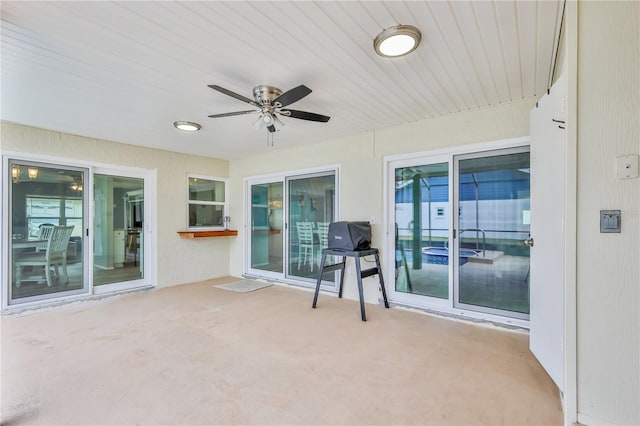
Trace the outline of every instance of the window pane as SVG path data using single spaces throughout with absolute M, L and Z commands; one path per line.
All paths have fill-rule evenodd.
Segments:
M 529 248 L 521 244 L 529 235 L 530 189 L 529 152 L 459 160 L 459 239 L 459 303 L 525 314 L 529 314 Z
M 223 226 L 223 219 L 224 205 L 203 205 L 189 204 L 189 227 L 196 227 L 200 226 L 205 227 L 219 227 Z
M 447 299 L 449 294 L 449 249 L 448 245 L 449 221 L 447 208 L 449 200 L 448 163 L 438 163 L 410 167 L 396 168 L 395 177 L 396 268 L 395 291 Z
M 55 297 L 57 293 L 77 292 L 84 288 L 82 245 L 83 223 L 83 171 L 10 161 L 11 180 L 10 197 L 10 226 L 12 238 L 10 252 L 10 301 Z M 73 226 L 71 233 L 67 229 L 57 228 L 48 234 L 41 230 L 41 226 L 46 224 L 57 226 Z M 53 240 L 57 244 L 48 244 Z M 29 174 L 30 170 L 38 172 Z
M 142 229 L 144 221 L 144 179 L 102 174 L 94 174 L 94 217 L 93 250 L 94 265 L 93 284 L 97 286 L 118 282 L 123 282 L 137 280 L 144 278 L 144 233 Z
M 27 217 L 45 217 L 58 218 L 61 216 L 60 211 L 60 199 L 42 198 L 27 198 L 26 202 L 27 210 Z
M 82 200 L 74 199 L 66 199 L 65 202 L 65 215 L 67 218 L 72 217 L 82 217 Z
M 196 201 L 225 202 L 225 183 L 222 181 L 218 181 L 189 177 L 189 201 Z
M 334 221 L 335 189 L 335 174 L 330 175 L 298 178 L 292 178 L 288 181 L 289 193 L 289 249 L 288 275 L 316 280 L 321 259 L 322 251 L 327 245 L 328 223 Z M 335 274 L 331 271 L 323 274 L 323 280 L 333 282 Z M 327 266 L 332 263 L 332 258 L 326 261 Z
M 83 204 L 82 199 L 56 198 L 26 197 L 27 230 L 29 238 L 37 238 L 40 234 L 40 227 L 43 225 L 74 225 L 72 237 L 81 237 L 83 232 L 82 220 L 83 212 Z
M 251 186 L 251 198 L 252 202 L 251 217 L 251 268 L 279 273 L 283 273 L 283 231 L 284 227 L 283 208 L 283 183 L 279 182 L 256 184 Z

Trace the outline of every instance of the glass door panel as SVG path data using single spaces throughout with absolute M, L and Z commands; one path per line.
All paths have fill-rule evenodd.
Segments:
M 251 185 L 250 193 L 251 201 L 250 269 L 282 274 L 284 272 L 283 265 L 284 212 L 283 197 L 283 182 L 270 182 Z
M 65 295 L 86 292 L 89 286 L 85 283 L 84 230 L 86 229 L 87 209 L 85 185 L 88 173 L 86 169 L 66 167 L 22 161 L 9 160 L 10 181 L 9 192 L 9 224 L 11 239 L 9 252 L 10 272 L 10 302 L 25 302 L 58 297 Z
M 93 275 L 93 285 L 98 286 L 119 282 L 139 280 L 144 278 L 144 179 L 95 173 L 94 178 L 94 213 L 93 258 L 94 262 Z
M 449 170 L 448 162 L 395 168 L 395 258 L 396 272 L 395 291 L 445 299 L 449 298 L 449 269 L 448 265 L 449 253 L 448 241 L 449 229 Z
M 328 224 L 335 220 L 335 195 L 336 183 L 335 172 L 327 174 L 314 175 L 287 179 L 288 199 L 288 275 L 306 279 L 316 282 L 322 249 L 326 248 Z M 323 275 L 323 281 L 335 282 L 335 274 L 331 272 Z M 327 264 L 334 260 L 328 259 Z
M 457 207 L 458 213 L 456 246 L 457 292 L 456 306 L 518 318 L 529 318 L 529 249 L 522 244 L 529 234 L 530 190 L 529 148 L 510 150 L 503 155 L 473 155 L 457 157 Z

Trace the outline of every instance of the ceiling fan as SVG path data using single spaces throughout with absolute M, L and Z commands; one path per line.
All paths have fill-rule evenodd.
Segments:
M 216 118 L 247 114 L 256 113 L 260 113 L 259 119 L 253 125 L 261 128 L 265 127 L 271 133 L 278 131 L 284 125 L 277 115 L 311 121 L 322 122 L 328 122 L 331 117 L 314 113 L 286 108 L 287 106 L 300 100 L 310 94 L 313 91 L 304 85 L 300 85 L 285 92 L 275 87 L 265 85 L 261 85 L 254 87 L 253 92 L 254 99 L 253 100 L 216 85 L 208 85 L 208 87 L 236 99 L 249 104 L 258 109 L 209 115 L 210 118 Z

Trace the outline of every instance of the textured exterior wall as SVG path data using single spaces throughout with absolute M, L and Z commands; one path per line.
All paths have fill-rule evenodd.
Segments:
M 210 158 L 181 154 L 100 140 L 3 122 L 1 127 L 0 146 L 2 150 L 43 155 L 71 160 L 75 159 L 95 163 L 151 169 L 156 171 L 157 185 L 157 204 L 155 208 L 157 212 L 157 231 L 156 235 L 157 253 L 157 285 L 164 286 L 193 282 L 228 275 L 229 271 L 229 239 L 234 237 L 209 238 L 194 240 L 180 239 L 175 232 L 186 229 L 187 221 L 186 194 L 187 190 L 186 173 L 190 172 L 221 177 L 228 177 L 228 162 Z
M 640 179 L 617 179 L 616 174 L 616 156 L 640 153 L 640 2 L 579 2 L 578 63 L 578 156 L 577 267 L 578 363 L 577 368 L 579 421 L 588 424 L 640 424 L 640 217 Z M 599 213 L 601 209 L 622 209 L 622 234 L 599 234 Z
M 231 192 L 235 195 L 231 213 L 233 220 L 241 220 L 244 214 L 242 203 L 235 197 L 243 193 L 243 178 L 253 176 L 284 171 L 334 165 L 339 164 L 341 168 L 339 188 L 340 220 L 367 220 L 374 215 L 377 220 L 372 230 L 372 244 L 381 249 L 381 255 L 384 259 L 383 204 L 383 169 L 385 156 L 425 151 L 482 142 L 525 136 L 529 135 L 529 114 L 536 100 L 526 100 L 505 105 L 425 120 L 373 133 L 364 133 L 351 137 L 326 142 L 322 144 L 283 151 L 276 149 L 266 151 L 257 156 L 230 162 Z M 245 229 L 241 228 L 239 238 L 231 241 L 231 275 L 242 275 L 243 261 L 242 243 Z M 369 277 L 364 285 L 365 299 L 372 304 L 378 301 L 378 286 L 369 282 L 377 282 L 377 277 Z M 355 276 L 351 274 L 345 277 L 344 297 L 358 299 Z

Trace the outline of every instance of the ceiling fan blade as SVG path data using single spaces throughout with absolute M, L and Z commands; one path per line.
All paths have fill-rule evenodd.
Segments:
M 331 119 L 327 116 L 314 113 L 303 111 L 287 109 L 288 110 L 281 110 L 280 113 L 285 116 L 304 120 L 320 122 L 327 122 Z
M 210 115 L 207 117 L 212 118 L 217 118 L 233 116 L 247 114 L 260 112 L 260 110 L 249 110 L 245 111 L 241 111 L 218 114 Z
M 313 91 L 304 85 L 300 85 L 283 93 L 272 101 L 274 106 L 277 102 L 281 106 L 285 106 L 296 102 L 308 95 Z
M 222 87 L 215 85 L 208 85 L 210 88 L 241 101 L 244 102 L 248 103 L 252 105 L 257 106 L 257 103 L 253 100 L 238 94 Z

